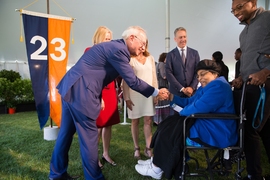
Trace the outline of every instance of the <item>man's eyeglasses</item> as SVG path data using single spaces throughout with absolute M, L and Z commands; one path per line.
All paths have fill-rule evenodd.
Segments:
M 244 3 L 240 4 L 239 3 L 236 7 L 236 8 L 231 10 L 231 13 L 234 14 L 235 14 L 236 10 L 238 13 L 241 9 L 242 10 L 243 7 L 249 2 L 251 2 L 249 0 Z
M 146 42 L 142 41 L 141 39 L 136 36 L 133 36 L 139 40 L 142 46 L 143 48 L 143 46 L 146 47 Z

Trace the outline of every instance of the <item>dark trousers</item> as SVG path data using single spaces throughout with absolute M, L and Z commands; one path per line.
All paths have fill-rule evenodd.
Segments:
M 248 174 L 252 176 L 252 179 L 257 180 L 261 180 L 262 175 L 261 158 L 261 139 L 267 154 L 268 158 L 268 162 L 270 163 L 270 115 L 269 117 L 270 109 L 270 80 L 267 80 L 265 88 L 266 90 L 266 96 L 264 112 L 264 120 L 260 128 L 256 129 L 252 128 L 252 122 L 255 110 L 257 106 L 258 100 L 260 96 L 260 90 L 258 86 L 254 86 L 250 85 L 247 86 L 245 106 L 246 110 L 246 114 L 247 120 L 245 123 L 244 152 L 245 150 L 246 160 L 247 170 Z M 258 114 L 260 117 L 260 110 Z
M 81 157 L 83 166 L 84 174 L 86 180 L 103 180 L 104 178 L 100 169 L 98 165 L 98 134 L 96 125 L 96 121 L 84 115 L 64 101 L 62 101 L 62 118 L 60 130 L 58 135 L 52 156 L 50 164 L 50 173 L 49 178 L 58 178 L 65 175 L 67 173 L 68 163 L 68 152 L 70 148 L 75 132 L 77 131 L 79 140 Z
M 178 180 L 180 176 L 182 171 L 183 153 L 183 122 L 185 118 L 184 116 L 179 116 L 179 114 L 174 114 L 176 115 L 169 116 L 163 121 L 159 124 L 156 131 L 153 135 L 150 147 L 154 149 L 153 165 L 154 164 L 159 167 L 164 171 L 164 175 L 167 179 L 171 179 L 173 175 L 175 179 Z M 193 119 L 189 119 L 186 124 L 186 131 L 188 135 L 190 127 L 194 124 L 195 120 Z

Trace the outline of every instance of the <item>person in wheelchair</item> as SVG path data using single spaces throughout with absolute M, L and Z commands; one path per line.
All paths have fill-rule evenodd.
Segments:
M 171 95 L 171 103 L 179 113 L 165 119 L 158 127 L 152 138 L 151 146 L 154 150 L 154 156 L 150 159 L 144 161 L 140 159 L 135 167 L 135 168 L 138 173 L 144 176 L 150 176 L 156 179 L 161 179 L 163 173 L 166 178 L 171 179 L 173 175 L 175 179 L 179 179 L 182 171 L 183 137 L 183 120 L 188 116 L 192 114 L 205 113 L 217 113 L 234 114 L 235 112 L 232 89 L 230 85 L 223 76 L 219 77 L 222 68 L 212 60 L 202 60 L 197 65 L 196 69 L 197 77 L 201 85 L 193 96 L 189 98 L 183 98 Z M 189 119 L 186 124 L 187 139 L 186 140 L 187 145 L 202 146 L 211 146 L 221 148 L 225 148 L 236 144 L 238 139 L 237 128 L 237 122 L 234 120 L 229 120 L 219 119 L 215 120 L 205 119 Z

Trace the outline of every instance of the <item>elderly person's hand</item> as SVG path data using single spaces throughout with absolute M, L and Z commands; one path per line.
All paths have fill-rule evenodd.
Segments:
M 158 96 L 157 95 L 158 100 L 164 100 L 168 99 L 170 94 L 168 90 L 169 89 L 163 88 L 162 87 L 159 91 Z

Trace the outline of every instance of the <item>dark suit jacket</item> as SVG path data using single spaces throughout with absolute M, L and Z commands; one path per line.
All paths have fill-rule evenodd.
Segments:
M 196 73 L 195 70 L 197 65 L 200 60 L 200 59 L 199 55 L 197 51 L 191 48 L 187 47 L 186 61 L 185 66 L 182 60 L 181 56 L 177 47 L 176 48 L 169 52 L 166 57 L 166 76 L 169 83 L 169 91 L 173 94 L 180 96 L 184 95 L 185 94 L 179 91 L 184 87 L 192 87 L 195 91 L 196 87 L 197 89 L 198 81 L 196 77 Z
M 125 43 L 123 39 L 118 40 L 114 40 L 109 42 L 100 43 L 91 47 L 91 49 L 85 52 L 75 65 L 67 72 L 60 82 L 57 87 L 60 94 L 63 99 L 70 104 L 76 109 L 88 117 L 95 120 L 98 116 L 100 111 L 100 104 L 101 94 L 103 87 L 113 81 L 119 74 L 133 90 L 137 91 L 147 97 L 151 96 L 154 92 L 154 88 L 143 81 L 136 77 L 133 70 L 129 64 L 130 58 L 130 54 Z

